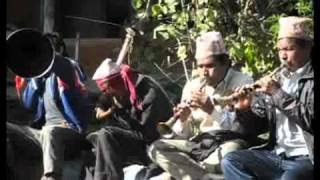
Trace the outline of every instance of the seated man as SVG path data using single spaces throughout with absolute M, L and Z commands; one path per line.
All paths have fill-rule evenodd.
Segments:
M 175 108 L 175 113 L 174 118 L 178 118 L 176 122 L 173 126 L 173 130 L 176 134 L 175 139 L 161 139 L 153 143 L 150 149 L 150 155 L 152 160 L 177 180 L 185 180 L 201 178 L 208 173 L 215 173 L 219 172 L 219 165 L 221 157 L 230 152 L 247 147 L 242 135 L 255 136 L 254 132 L 250 132 L 249 134 L 245 134 L 242 127 L 235 119 L 235 113 L 231 112 L 225 107 L 217 104 L 213 101 L 214 97 L 226 95 L 236 89 L 236 87 L 253 82 L 252 78 L 240 72 L 233 70 L 230 66 L 231 63 L 228 57 L 220 32 L 207 32 L 196 39 L 196 57 L 198 68 L 199 77 L 194 79 L 186 84 L 183 90 L 181 101 Z M 204 148 L 206 138 L 212 142 Z M 220 137 L 225 140 L 220 141 L 214 137 Z M 236 129 L 239 133 L 233 133 Z
M 135 163 L 139 163 L 145 165 L 150 162 L 146 153 L 146 147 L 155 140 L 159 138 L 159 134 L 156 128 L 157 123 L 165 120 L 172 116 L 172 106 L 167 95 L 160 85 L 148 76 L 132 70 L 128 65 L 118 65 L 110 59 L 105 59 L 95 72 L 92 79 L 96 81 L 99 88 L 103 93 L 114 97 L 116 106 L 111 118 L 106 121 L 113 121 L 112 125 L 105 126 L 96 132 L 88 135 L 88 139 L 94 144 L 96 160 L 94 172 L 94 180 L 108 180 L 123 179 L 123 168 L 128 165 Z
M 311 23 L 312 19 L 297 17 L 284 17 L 279 20 L 280 26 L 277 45 L 279 58 L 287 65 L 280 73 L 280 78 L 276 81 L 274 78 L 267 76 L 257 82 L 262 87 L 256 90 L 263 93 L 254 96 L 248 95 L 240 99 L 237 105 L 238 109 L 250 109 L 254 112 L 264 115 L 270 120 L 270 140 L 266 147 L 257 149 L 238 151 L 227 155 L 222 162 L 222 166 L 226 180 L 253 179 L 273 179 L 290 180 L 313 179 L 313 155 L 314 151 L 312 122 L 314 119 L 314 75 L 310 57 L 312 46 L 312 36 L 309 35 L 308 23 Z M 239 89 L 239 93 L 244 93 L 245 87 Z M 246 101 L 249 103 L 240 103 Z
M 81 145 L 86 142 L 84 134 L 86 130 L 87 121 L 90 115 L 89 108 L 89 101 L 85 89 L 83 85 L 84 75 L 77 62 L 68 58 L 64 57 L 59 54 L 56 54 L 53 65 L 49 72 L 38 78 L 32 78 L 26 79 L 16 76 L 18 90 L 23 92 L 22 97 L 23 105 L 34 113 L 35 120 L 39 126 L 39 129 L 7 123 L 7 128 L 19 134 L 30 137 L 42 148 L 43 170 L 43 175 L 42 180 L 50 179 L 51 180 L 58 180 L 62 178 L 63 164 L 66 157 L 80 155 Z

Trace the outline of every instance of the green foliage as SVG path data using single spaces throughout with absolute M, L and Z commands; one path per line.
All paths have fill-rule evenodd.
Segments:
M 299 14 L 304 16 L 308 16 L 312 15 L 313 17 L 313 4 L 312 2 L 314 1 L 306 0 L 299 0 L 296 4 L 296 8 Z
M 149 26 L 149 31 L 145 31 L 147 37 L 153 38 L 141 40 L 136 48 L 143 48 L 136 51 L 134 58 L 141 59 L 141 57 L 151 62 L 157 62 L 164 65 L 168 55 L 172 61 L 193 60 L 195 51 L 194 45 L 196 37 L 205 32 L 212 31 L 220 31 L 224 38 L 230 56 L 234 64 L 240 64 L 242 68 L 241 70 L 257 77 L 271 70 L 279 63 L 275 46 L 278 28 L 278 19 L 283 16 L 293 15 L 313 17 L 313 6 L 312 1 L 304 0 L 288 0 L 284 1 L 278 0 L 265 1 L 257 0 L 231 0 L 227 1 L 219 0 L 159 0 L 155 2 L 151 0 L 134 0 L 133 3 L 137 11 L 137 17 L 142 20 L 147 20 L 145 26 Z M 143 46 L 139 46 L 142 42 Z

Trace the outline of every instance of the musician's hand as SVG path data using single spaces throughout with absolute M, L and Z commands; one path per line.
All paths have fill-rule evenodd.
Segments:
M 207 114 L 211 114 L 214 108 L 214 106 L 207 95 L 203 92 L 199 91 L 193 91 L 191 97 L 191 106 L 194 107 L 198 107 L 202 109 L 203 111 L 209 113 Z
M 106 117 L 110 117 L 114 110 L 114 107 L 111 107 L 107 110 L 106 111 L 98 107 L 95 108 L 96 114 L 96 118 L 100 120 L 104 120 L 108 118 Z
M 267 94 L 272 95 L 272 93 L 279 89 L 280 88 L 281 88 L 280 84 L 269 76 L 266 76 L 260 79 L 256 82 L 260 87 L 255 90 L 258 92 L 263 92 Z
M 246 85 L 241 87 L 240 87 L 235 90 L 235 91 L 237 94 L 237 99 L 236 97 L 233 104 L 233 108 L 238 111 L 245 111 L 249 109 L 251 107 L 252 95 L 250 92 L 251 90 L 249 89 L 251 89 L 250 85 Z
M 179 104 L 173 108 L 174 116 L 175 117 L 180 119 L 180 121 L 185 122 L 187 120 L 191 113 L 191 110 L 188 104 L 184 103 L 181 103 Z

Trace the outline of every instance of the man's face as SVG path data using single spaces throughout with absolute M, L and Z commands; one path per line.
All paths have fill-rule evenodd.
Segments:
M 287 38 L 282 38 L 284 39 L 280 39 L 277 44 L 278 52 L 278 53 L 280 60 L 288 62 L 287 63 L 287 68 L 290 69 L 288 70 L 293 72 L 295 71 L 304 65 L 309 59 L 310 52 L 310 48 L 307 47 L 303 48 L 296 44 L 294 40 Z
M 121 97 L 125 95 L 126 91 L 126 89 L 124 85 L 123 81 L 120 76 L 119 76 L 109 80 L 105 80 L 104 83 L 103 81 L 99 87 L 102 92 L 109 95 L 114 96 Z
M 208 84 L 214 86 L 218 84 L 224 76 L 226 69 L 226 67 L 222 65 L 212 57 L 208 57 L 210 58 L 200 59 L 197 60 L 198 72 L 201 78 L 205 78 Z

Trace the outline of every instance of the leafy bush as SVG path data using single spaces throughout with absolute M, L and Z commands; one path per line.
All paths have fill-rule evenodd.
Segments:
M 148 0 L 132 0 L 137 12 L 136 17 L 141 21 L 145 31 L 143 38 L 139 39 L 134 46 L 132 63 L 139 67 L 148 71 L 153 71 L 146 63 L 155 63 L 161 65 L 162 69 L 168 66 L 168 57 L 170 57 L 170 62 L 179 62 L 183 60 L 194 62 L 195 42 L 196 37 L 205 32 L 212 31 L 220 31 L 224 37 L 227 48 L 234 65 L 239 65 L 242 71 L 251 74 L 256 78 L 270 71 L 279 64 L 275 45 L 278 28 L 278 19 L 283 16 L 293 15 L 313 17 L 313 6 L 312 1 L 304 0 L 272 0 L 268 1 L 260 0 L 231 0 L 227 1 L 221 0 L 160 0 L 156 1 Z

